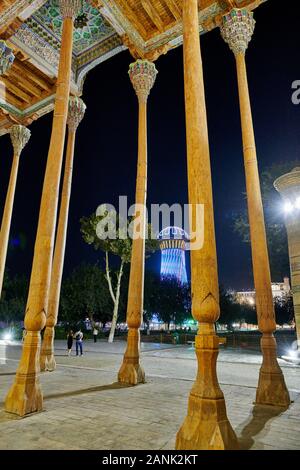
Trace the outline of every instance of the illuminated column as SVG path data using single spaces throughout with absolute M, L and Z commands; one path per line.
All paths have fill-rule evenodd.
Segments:
M 65 253 L 68 219 L 70 198 L 71 194 L 72 178 L 74 152 L 76 133 L 77 129 L 85 114 L 86 106 L 80 98 L 75 97 L 69 99 L 68 128 L 68 140 L 66 156 L 65 168 L 58 225 L 56 237 L 54 254 L 51 277 L 46 325 L 41 351 L 40 362 L 41 371 L 53 371 L 56 367 L 56 363 L 54 355 L 54 343 L 55 327 L 57 323 L 61 285 Z
M 3 282 L 9 237 L 11 223 L 15 192 L 20 156 L 23 149 L 29 141 L 31 133 L 26 127 L 20 125 L 16 125 L 12 127 L 10 134 L 14 151 L 14 155 L 9 183 L 2 220 L 0 236 L 0 297 L 2 292 Z
M 194 211 L 190 225 L 194 228 L 196 224 L 196 209 L 198 205 L 202 205 L 204 210 L 204 244 L 191 250 L 191 269 L 192 313 L 199 326 L 198 333 L 195 340 L 195 346 L 198 365 L 198 371 L 196 380 L 189 395 L 188 412 L 184 422 L 177 435 L 176 442 L 176 449 L 183 450 L 195 450 L 234 449 L 238 448 L 237 438 L 227 418 L 225 400 L 219 385 L 217 376 L 216 365 L 219 348 L 219 340 L 215 331 L 215 323 L 218 319 L 220 313 L 216 247 L 215 238 L 212 187 L 207 119 L 199 31 L 198 0 L 183 0 L 183 32 L 185 101 L 189 203 Z
M 286 218 L 285 222 L 287 230 L 288 237 L 289 253 L 291 273 L 291 279 L 296 327 L 298 348 L 300 351 L 300 167 L 298 167 L 289 173 L 282 176 L 275 181 L 274 185 L 276 189 L 281 195 L 285 202 L 286 214 Z
M 277 345 L 273 334 L 276 329 L 276 324 L 271 284 L 271 278 L 262 201 L 253 125 L 245 58 L 245 54 L 253 33 L 255 25 L 253 14 L 246 9 L 233 9 L 229 14 L 224 16 L 222 21 L 221 32 L 224 39 L 229 45 L 234 54 L 236 59 L 241 116 L 245 172 L 252 255 L 253 271 L 256 294 L 256 304 L 259 328 L 262 333 L 261 346 L 263 357 L 263 362 L 260 371 L 259 380 L 256 397 L 256 404 L 266 404 L 287 407 L 290 403 L 289 394 L 280 368 L 277 359 Z
M 11 49 L 6 45 L 5 41 L 1 40 L 0 41 L 0 76 L 7 72 L 13 63 L 15 58 L 15 57 Z
M 59 66 L 51 137 L 42 195 L 29 290 L 25 316 L 25 327 L 27 331 L 24 342 L 22 354 L 16 375 L 15 381 L 8 394 L 5 401 L 5 410 L 22 416 L 41 410 L 43 405 L 43 398 L 39 382 L 40 332 L 45 327 L 48 305 L 48 301 L 51 273 L 59 188 L 63 155 L 70 88 L 73 33 L 73 20 L 81 6 L 81 0 L 59 0 L 60 9 L 63 19 L 63 26 Z
M 147 170 L 147 99 L 156 79 L 157 71 L 154 64 L 146 60 L 139 60 L 130 65 L 129 73 L 130 78 L 137 95 L 139 103 L 138 159 L 136 187 L 136 197 L 135 202 L 136 206 L 133 233 L 132 251 L 127 310 L 127 320 L 128 330 L 127 347 L 118 376 L 119 382 L 134 385 L 145 382 L 145 375 L 139 361 L 140 357 L 140 334 L 139 329 L 142 323 L 143 309 L 145 250 L 146 212 Z

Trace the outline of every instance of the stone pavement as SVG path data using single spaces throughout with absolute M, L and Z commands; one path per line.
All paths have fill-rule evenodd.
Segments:
M 65 341 L 56 341 L 56 358 L 58 365 L 56 372 L 41 374 L 41 383 L 44 396 L 44 411 L 22 419 L 0 410 L 0 449 L 79 449 L 108 450 L 141 449 L 145 450 L 174 449 L 175 436 L 186 414 L 187 400 L 196 372 L 196 362 L 193 348 L 186 346 L 161 345 L 146 343 L 142 345 L 142 362 L 146 373 L 147 383 L 136 387 L 123 387 L 116 383 L 116 378 L 126 343 L 118 340 L 112 345 L 102 341 L 95 344 L 89 341 L 84 344 L 84 357 L 65 356 Z M 256 353 L 226 349 L 221 350 L 218 363 L 219 380 L 226 399 L 228 416 L 239 438 L 241 449 L 300 449 L 300 368 L 280 361 L 294 403 L 285 411 L 268 407 L 253 407 L 261 357 Z M 2 410 L 4 397 L 13 381 L 21 349 L 20 344 L 7 345 L 0 341 L 0 400 Z

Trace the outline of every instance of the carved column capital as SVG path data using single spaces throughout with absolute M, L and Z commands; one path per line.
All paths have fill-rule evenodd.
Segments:
M 150 62 L 147 60 L 138 60 L 130 65 L 129 72 L 130 79 L 132 83 L 138 97 L 139 101 L 146 102 L 150 92 L 155 82 L 156 77 L 158 72 L 156 68 L 154 63 Z
M 247 9 L 238 9 L 234 8 L 227 14 L 222 17 L 222 23 L 220 27 L 222 37 L 228 44 L 233 53 L 236 55 L 240 53 L 245 54 L 254 32 L 255 26 L 255 21 L 253 17 L 253 13 L 248 11 Z
M 63 19 L 68 18 L 72 18 L 74 19 L 78 14 L 82 7 L 82 0 L 59 0 L 59 6 L 61 14 L 63 18 Z
M 11 128 L 10 135 L 11 139 L 14 150 L 14 154 L 19 156 L 31 137 L 31 131 L 27 128 L 25 126 L 19 125 L 15 125 Z
M 86 110 L 86 106 L 82 99 L 78 97 L 70 97 L 69 102 L 68 116 L 67 123 L 70 131 L 76 132 L 78 126 L 82 120 L 84 116 Z
M 1 40 L 0 41 L 0 76 L 7 72 L 13 63 L 15 58 L 15 57 L 11 49 L 7 46 L 5 41 Z

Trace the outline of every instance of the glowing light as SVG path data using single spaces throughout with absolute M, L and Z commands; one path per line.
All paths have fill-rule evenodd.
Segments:
M 295 205 L 296 208 L 299 209 L 300 209 L 300 198 L 299 196 L 296 200 Z
M 13 338 L 11 333 L 6 333 L 5 335 L 4 333 L 3 339 L 6 341 L 11 341 Z
M 299 354 L 299 351 L 297 350 L 292 349 L 288 351 L 288 355 L 292 358 L 297 358 Z
M 294 207 L 292 203 L 290 202 L 286 202 L 284 205 L 284 211 L 287 213 L 291 213 L 293 211 Z

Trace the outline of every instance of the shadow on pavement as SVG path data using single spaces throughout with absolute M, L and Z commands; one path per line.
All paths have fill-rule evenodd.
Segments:
M 83 389 L 60 393 L 56 394 L 44 395 L 44 400 L 48 400 L 53 399 L 79 395 L 91 393 L 104 391 L 109 390 L 127 388 L 132 386 L 125 385 L 117 382 L 114 382 L 114 383 L 106 385 L 101 386 L 97 386 Z
M 264 428 L 269 421 L 285 412 L 289 408 L 280 408 L 271 406 L 255 405 L 252 410 L 252 413 L 246 421 L 242 423 L 236 431 L 238 436 L 241 451 L 242 450 L 247 450 L 251 449 L 255 442 L 254 437 L 255 436 L 261 433 L 260 440 L 268 434 L 268 430 Z M 256 441 L 256 449 L 258 449 L 258 445 L 261 445 L 260 449 L 263 450 L 264 448 L 264 443 Z

